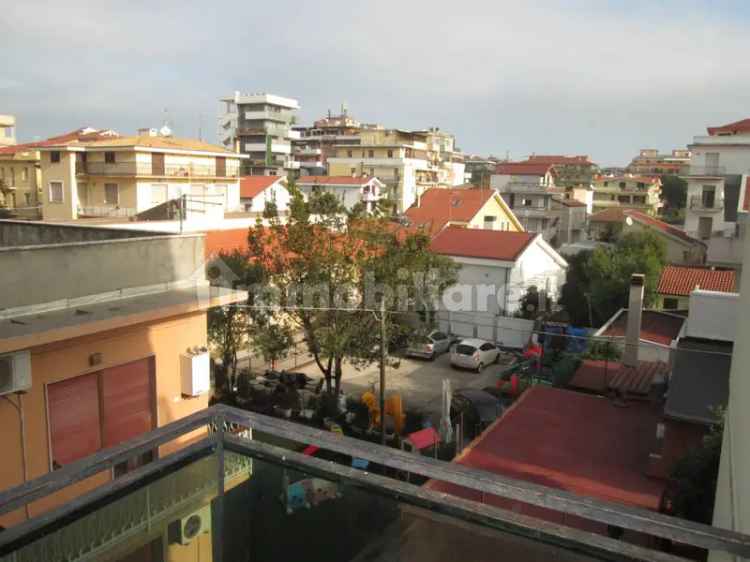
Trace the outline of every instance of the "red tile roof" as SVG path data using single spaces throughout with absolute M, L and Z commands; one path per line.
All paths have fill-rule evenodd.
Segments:
M 669 365 L 660 361 L 639 361 L 638 366 L 634 368 L 623 365 L 619 362 L 599 360 L 584 359 L 569 384 L 572 387 L 585 389 L 604 394 L 611 389 L 615 389 L 624 394 L 631 394 L 644 395 L 649 393 L 653 379 L 658 374 L 666 376 L 669 372 Z
M 687 296 L 697 287 L 704 290 L 724 292 L 736 292 L 736 272 L 732 270 L 719 270 L 708 268 L 667 265 L 662 272 L 657 289 L 657 293 L 670 295 Z
M 543 163 L 555 165 L 593 165 L 588 156 L 586 155 L 567 156 L 563 155 L 532 155 L 528 157 L 528 162 L 537 163 Z
M 463 188 L 450 189 L 438 188 L 431 188 L 424 192 L 419 200 L 419 205 L 415 205 L 406 210 L 406 215 L 412 225 L 426 229 L 430 235 L 435 235 L 450 222 L 460 222 L 465 223 L 471 221 L 480 210 L 495 193 L 493 189 Z
M 14 145 L 6 147 L 0 148 L 0 154 L 15 154 L 16 152 L 32 150 L 45 147 L 61 145 L 75 140 L 84 141 L 91 141 L 100 140 L 104 138 L 115 138 L 120 135 L 114 134 L 103 135 L 103 131 L 94 130 L 89 128 L 81 128 L 70 132 L 49 138 L 44 140 Z
M 275 183 L 286 178 L 283 176 L 244 176 L 240 178 L 240 198 L 252 198 L 260 193 Z
M 683 230 L 639 211 L 621 207 L 612 207 L 594 214 L 590 218 L 590 222 L 619 223 L 623 223 L 627 217 L 629 217 L 645 226 L 658 230 L 664 233 L 691 243 L 705 245 L 703 242 L 690 236 Z
M 640 339 L 665 345 L 669 345 L 678 336 L 685 321 L 685 317 L 663 312 L 651 310 L 643 310 L 642 317 Z M 624 337 L 627 325 L 628 311 L 624 309 L 607 328 L 601 335 L 613 337 Z
M 644 474 L 659 413 L 647 403 L 633 403 L 624 409 L 601 397 L 551 387 L 533 386 L 454 461 L 462 465 L 592 498 L 658 511 L 665 484 L 649 477 Z M 427 483 L 428 488 L 566 525 L 606 534 L 606 526 L 555 511 L 433 480 Z M 618 446 L 612 447 L 614 438 Z
M 456 226 L 448 226 L 439 233 L 431 242 L 431 250 L 436 253 L 445 255 L 478 258 L 505 261 L 515 261 L 538 235 L 534 233 L 473 229 Z
M 744 119 L 739 121 L 720 126 L 712 127 L 707 127 L 707 131 L 710 136 L 725 134 L 733 134 L 750 132 L 750 119 Z
M 311 184 L 324 185 L 364 186 L 377 178 L 372 177 L 336 176 L 301 176 L 295 181 L 299 185 L 309 185 Z
M 248 228 L 241 228 L 239 229 L 215 230 L 205 232 L 204 251 L 204 256 L 208 259 L 222 252 L 228 253 L 237 250 L 248 250 Z
M 554 170 L 552 164 L 548 163 L 528 162 L 517 162 L 501 163 L 497 165 L 495 173 L 501 175 L 517 175 L 540 176 L 544 176 L 549 172 Z

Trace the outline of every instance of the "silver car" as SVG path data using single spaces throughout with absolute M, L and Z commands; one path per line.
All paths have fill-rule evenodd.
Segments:
M 451 353 L 450 361 L 453 366 L 475 370 L 479 372 L 486 366 L 499 360 L 500 351 L 496 345 L 487 341 L 475 338 L 468 338 L 460 341 L 454 348 Z
M 419 357 L 429 359 L 433 359 L 439 355 L 449 350 L 453 340 L 450 336 L 442 332 L 435 330 L 424 336 L 418 336 L 409 346 L 406 351 L 406 356 Z

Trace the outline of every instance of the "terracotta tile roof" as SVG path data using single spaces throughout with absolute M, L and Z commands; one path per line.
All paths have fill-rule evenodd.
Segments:
M 431 250 L 439 254 L 454 256 L 469 257 L 505 261 L 515 261 L 521 254 L 538 235 L 534 233 L 476 229 L 472 229 L 456 226 L 448 226 L 439 233 L 431 242 Z
M 736 272 L 732 270 L 718 270 L 709 268 L 667 265 L 662 272 L 657 289 L 657 293 L 670 295 L 687 296 L 697 287 L 704 290 L 736 293 Z
M 111 138 L 118 135 L 112 131 L 106 130 L 101 131 L 85 127 L 60 135 L 55 136 L 44 140 L 14 145 L 6 147 L 0 148 L 0 154 L 14 154 L 18 152 L 26 151 L 65 144 L 76 141 L 88 141 L 106 138 Z
M 624 394 L 645 395 L 649 393 L 654 377 L 658 374 L 666 376 L 669 372 L 669 365 L 660 361 L 640 361 L 637 367 L 633 368 L 614 361 L 584 359 L 569 384 L 572 387 L 584 389 L 604 394 L 610 390 L 616 390 Z
M 247 251 L 248 247 L 248 228 L 242 228 L 238 229 L 214 230 L 205 232 L 204 251 L 206 260 L 222 252 L 228 253 L 237 250 Z
M 750 119 L 744 119 L 739 121 L 720 126 L 712 127 L 707 127 L 707 131 L 710 136 L 725 134 L 733 134 L 750 132 Z
M 472 220 L 480 210 L 495 193 L 493 189 L 455 188 L 450 189 L 438 188 L 431 188 L 423 193 L 419 201 L 419 206 L 414 205 L 404 212 L 412 225 L 424 228 L 429 235 L 434 235 L 441 231 L 449 222 L 457 222 L 466 223 Z
M 527 162 L 536 163 L 543 163 L 555 165 L 593 165 L 588 156 L 586 155 L 567 156 L 563 155 L 530 155 L 527 160 Z
M 495 422 L 454 460 L 458 464 L 584 496 L 658 511 L 665 484 L 644 474 L 655 426 L 659 419 L 659 412 L 646 403 L 632 403 L 626 408 L 619 407 L 608 400 L 588 394 L 543 386 L 534 386 L 528 390 Z M 606 525 L 546 508 L 538 507 L 432 479 L 426 484 L 428 488 L 572 527 L 607 534 Z M 618 446 L 612 447 L 614 436 Z
M 658 343 L 664 345 L 669 345 L 679 334 L 686 319 L 684 317 L 668 313 L 651 310 L 643 310 L 642 317 L 640 339 L 646 341 Z M 613 337 L 624 337 L 627 324 L 628 312 L 626 309 L 621 311 L 615 319 L 601 335 Z
M 495 173 L 501 175 L 519 175 L 542 176 L 546 175 L 550 171 L 554 172 L 553 164 L 547 163 L 527 162 L 511 162 L 498 164 L 496 167 Z
M 240 155 L 221 146 L 208 143 L 195 139 L 187 139 L 172 137 L 150 136 L 111 137 L 99 138 L 94 140 L 82 139 L 77 139 L 59 144 L 67 146 L 78 146 L 97 149 L 116 148 L 144 147 L 162 149 L 166 151 L 171 150 L 205 152 L 220 153 L 240 157 Z
M 664 233 L 681 239 L 686 242 L 697 244 L 705 245 L 703 242 L 690 236 L 683 230 L 637 210 L 620 207 L 612 207 L 593 214 L 590 218 L 590 222 L 619 223 L 623 223 L 627 217 L 629 217 L 645 226 L 658 230 Z
M 240 178 L 240 198 L 252 198 L 254 197 L 275 183 L 286 178 L 283 176 L 244 176 Z
M 352 186 L 361 186 L 366 185 L 377 178 L 374 177 L 335 176 L 300 176 L 296 181 L 297 185 L 329 185 Z

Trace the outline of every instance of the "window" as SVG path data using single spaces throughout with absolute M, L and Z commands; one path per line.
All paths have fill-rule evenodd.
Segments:
M 393 158 L 393 151 L 392 149 L 388 149 L 387 152 L 387 157 L 389 158 Z
M 645 188 L 646 186 L 644 182 L 638 182 L 637 185 L 638 188 Z
M 374 158 L 374 150 L 368 150 L 368 157 L 370 158 Z
M 110 164 L 114 164 L 116 161 L 115 152 L 111 151 L 107 151 L 104 153 L 105 159 L 105 163 Z
M 603 184 L 604 187 L 608 187 L 609 183 L 608 181 L 605 181 Z
M 353 152 L 352 150 L 348 150 L 347 153 L 347 157 L 351 158 L 352 156 L 353 158 Z
M 21 180 L 24 182 L 28 181 L 28 168 L 23 168 L 21 172 Z
M 625 188 L 626 186 L 626 182 L 619 182 L 619 188 Z
M 351 168 L 351 175 L 354 176 L 356 175 L 356 168 Z
M 119 189 L 117 184 L 106 183 L 104 187 L 105 187 L 105 204 L 112 205 L 119 205 Z
M 678 306 L 679 302 L 677 298 L 664 298 L 663 304 L 663 308 L 666 310 L 674 310 L 678 309 Z
M 32 202 L 32 197 L 31 193 L 25 193 L 25 202 L 27 206 L 28 206 L 32 205 L 33 201 Z
M 156 206 L 166 202 L 168 194 L 168 188 L 167 184 L 152 184 L 151 189 L 151 205 Z
M 15 186 L 16 181 L 15 174 L 15 168 L 11 168 L 10 171 L 10 180 L 11 186 Z
M 4 179 L 5 175 L 5 169 L 2 167 L 0 167 L 0 179 Z
M 5 137 L 8 138 L 12 138 L 14 135 L 14 131 L 13 127 L 5 127 L 4 129 Z
M 63 203 L 63 183 L 58 181 L 53 181 L 49 183 L 49 203 Z
M 53 163 L 59 163 L 61 160 L 61 155 L 60 151 L 54 151 L 50 152 L 50 162 Z
M 495 228 L 496 218 L 498 217 L 492 216 L 484 216 L 484 229 L 494 230 Z

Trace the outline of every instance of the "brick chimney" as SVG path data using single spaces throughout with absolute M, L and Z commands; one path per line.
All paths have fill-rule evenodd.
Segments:
M 638 351 L 640 342 L 645 278 L 644 274 L 632 274 L 630 284 L 627 323 L 625 337 L 625 347 L 622 362 L 625 366 L 633 367 L 637 367 L 638 363 Z

